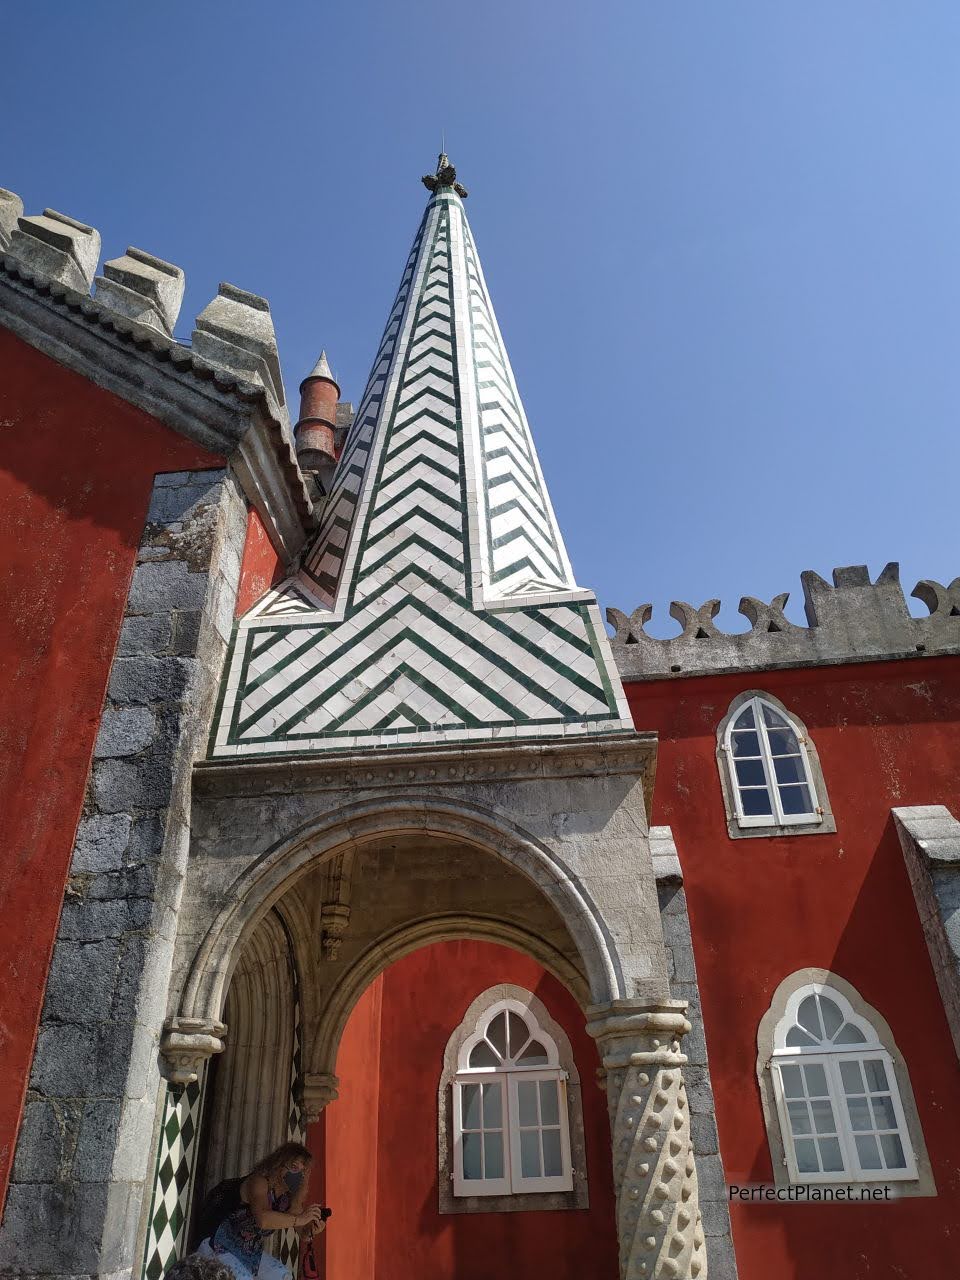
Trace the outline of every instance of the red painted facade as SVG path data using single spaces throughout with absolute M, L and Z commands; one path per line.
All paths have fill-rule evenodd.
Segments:
M 4 565 L 0 627 L 0 897 L 5 924 L 0 936 L 0 987 L 3 991 L 0 1054 L 0 1202 L 5 1194 L 51 953 L 107 681 L 156 472 L 213 468 L 223 463 L 138 410 L 54 362 L 0 328 L 0 423 L 3 468 L 0 472 L 0 557 Z
M 604 1094 L 596 1087 L 597 1049 L 584 1030 L 584 1014 L 568 991 L 536 962 L 506 948 L 483 942 L 455 941 L 427 946 L 391 966 L 360 999 L 346 1028 L 337 1063 L 341 1097 L 325 1114 L 326 1173 L 324 1190 L 334 1211 L 325 1243 L 328 1276 L 341 1280 L 486 1280 L 494 1275 L 549 1276 L 557 1280 L 616 1280 L 618 1272 L 612 1189 L 609 1127 Z M 450 1215 L 438 1213 L 437 1101 L 444 1051 L 470 1004 L 484 989 L 507 982 L 532 990 L 569 1036 L 581 1081 L 590 1203 L 588 1210 Z
M 960 1216 L 960 1113 L 957 1109 L 958 1065 L 890 811 L 900 805 L 945 804 L 956 813 L 960 800 L 960 659 L 934 658 L 627 685 L 627 692 L 637 729 L 658 731 L 660 740 L 653 822 L 672 826 L 684 872 L 724 1164 L 729 1182 L 774 1181 L 755 1072 L 758 1026 L 780 981 L 807 966 L 827 968 L 845 978 L 888 1021 L 908 1067 L 939 1195 L 883 1205 L 731 1205 L 740 1280 L 809 1280 L 813 1277 L 866 1280 L 881 1276 L 952 1280 L 959 1273 L 955 1226 Z M 779 698 L 805 724 L 818 751 L 837 827 L 836 834 L 744 839 L 729 838 L 716 760 L 716 729 L 737 693 L 758 688 Z
M 248 523 L 234 616 L 240 617 L 260 599 L 273 586 L 283 577 L 283 568 L 278 554 L 271 542 L 261 517 L 254 507 L 250 507 L 248 515 Z

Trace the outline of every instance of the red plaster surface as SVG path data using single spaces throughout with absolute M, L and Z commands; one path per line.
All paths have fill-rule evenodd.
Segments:
M 48 967 L 108 675 L 156 472 L 211 468 L 220 461 L 136 409 L 52 361 L 0 329 L 0 597 L 0 898 L 4 923 L 0 941 L 0 1199 L 5 1196 Z
M 342 1280 L 372 1280 L 375 1274 L 379 1147 L 378 1139 L 381 1081 L 381 1016 L 384 980 L 382 975 L 369 986 L 353 1010 L 341 1041 L 336 1071 L 341 1083 L 339 1100 L 325 1110 L 325 1167 L 324 1192 L 334 1212 L 323 1241 L 326 1253 L 327 1275 Z M 392 1094 L 393 1080 L 390 1072 L 386 1087 Z
M 568 991 L 531 959 L 505 948 L 472 940 L 433 944 L 395 963 L 382 975 L 380 996 L 364 995 L 350 1019 L 339 1054 L 340 1100 L 327 1110 L 327 1193 L 334 1210 L 326 1244 L 330 1280 L 489 1280 L 493 1276 L 549 1277 L 553 1280 L 616 1280 L 618 1273 L 610 1163 L 610 1143 L 605 1097 L 595 1084 L 597 1049 L 584 1031 L 584 1015 Z M 591 1208 L 587 1210 L 440 1216 L 437 1207 L 437 1093 L 446 1043 L 474 998 L 489 987 L 506 981 L 532 990 L 570 1037 L 581 1080 Z M 379 1080 L 379 1101 L 374 1122 L 370 1080 Z M 379 1055 L 370 1040 L 379 1019 Z
M 931 659 L 627 685 L 627 692 L 637 729 L 658 731 L 660 740 L 653 822 L 671 824 L 684 870 L 725 1168 L 729 1181 L 773 1181 L 755 1072 L 757 1027 L 780 980 L 803 966 L 825 967 L 843 976 L 887 1019 L 907 1063 L 940 1196 L 873 1205 L 731 1206 L 740 1280 L 870 1280 L 881 1278 L 955 1280 L 960 1273 L 960 1074 L 890 811 L 894 806 L 942 803 L 960 814 L 960 660 Z M 804 721 L 819 752 L 838 833 L 778 839 L 729 839 L 715 757 L 715 730 L 734 696 L 753 687 L 772 693 Z
M 283 571 L 279 556 L 271 543 L 262 520 L 255 508 L 250 507 L 248 517 L 248 525 L 245 542 L 235 612 L 235 617 L 240 617 L 261 599 L 263 595 L 283 578 Z

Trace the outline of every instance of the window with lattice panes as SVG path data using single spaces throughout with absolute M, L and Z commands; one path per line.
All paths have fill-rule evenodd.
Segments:
M 776 1028 L 771 1068 L 790 1181 L 797 1182 L 883 1182 L 917 1178 L 916 1162 L 908 1134 L 893 1060 L 868 1021 L 855 1013 L 843 994 L 815 983 L 796 992 L 788 1002 L 785 1015 Z
M 822 817 L 803 733 L 786 713 L 761 697 L 753 697 L 732 713 L 724 738 L 724 748 L 737 820 L 741 827 L 778 826 L 817 823 Z
M 491 1006 L 477 1032 L 467 1039 L 460 1051 L 453 1087 L 454 1195 L 477 1196 L 569 1190 L 573 1187 L 565 1071 L 561 1070 L 556 1043 L 538 1025 L 532 1013 L 516 1000 L 502 1000 Z

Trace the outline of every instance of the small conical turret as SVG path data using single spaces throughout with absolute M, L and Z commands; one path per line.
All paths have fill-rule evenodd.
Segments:
M 303 470 L 315 473 L 324 493 L 329 492 L 329 483 L 337 461 L 336 440 L 337 407 L 340 391 L 325 353 L 323 349 L 314 367 L 300 385 L 301 400 L 300 415 L 295 430 L 297 458 Z

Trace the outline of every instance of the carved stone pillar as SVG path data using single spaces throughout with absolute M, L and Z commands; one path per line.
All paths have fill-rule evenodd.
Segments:
M 588 1031 L 597 1041 L 603 1065 L 599 1074 L 607 1092 L 612 1131 L 613 1165 L 621 1278 L 634 1280 L 707 1280 L 707 1260 L 698 1204 L 698 1186 L 690 1132 L 690 1121 L 682 1070 L 687 1060 L 680 1047 L 681 1037 L 691 1029 L 685 1017 L 686 1002 L 669 1000 L 656 1004 L 619 999 L 611 1004 L 589 1010 Z

